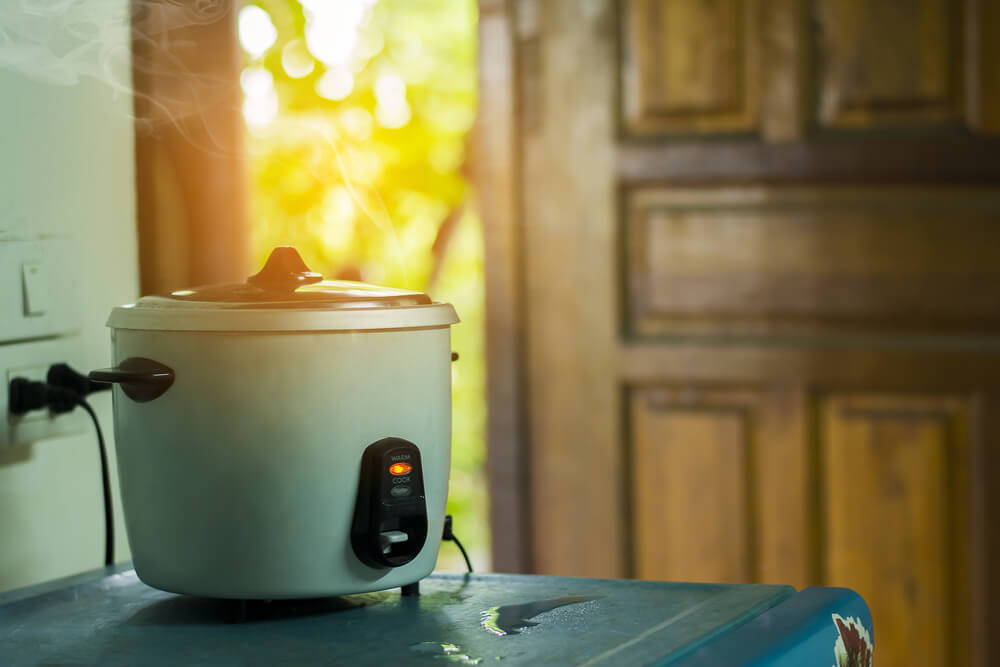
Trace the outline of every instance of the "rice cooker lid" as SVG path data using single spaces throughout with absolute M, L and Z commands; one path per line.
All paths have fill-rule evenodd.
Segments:
M 451 304 L 434 302 L 425 293 L 356 282 L 324 280 L 321 274 L 311 271 L 293 246 L 281 246 L 273 250 L 263 268 L 244 282 L 211 285 L 174 291 L 168 294 L 142 297 L 136 303 L 114 308 L 107 326 L 117 329 L 214 331 L 276 331 L 365 330 L 443 327 L 460 321 Z

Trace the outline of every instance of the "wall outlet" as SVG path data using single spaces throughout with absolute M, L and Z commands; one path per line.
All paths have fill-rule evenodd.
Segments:
M 15 376 L 44 381 L 49 365 L 63 361 L 85 373 L 85 353 L 79 333 L 78 294 L 78 276 L 76 244 L 70 238 L 47 235 L 19 238 L 2 235 L 0 239 L 0 416 L 0 446 L 13 446 L 78 432 L 87 428 L 87 416 L 78 410 L 58 415 L 50 414 L 48 410 L 37 410 L 18 416 L 10 415 L 8 407 L 9 383 Z
M 43 340 L 0 345 L 0 413 L 4 417 L 0 421 L 0 447 L 21 445 L 45 439 L 78 433 L 91 427 L 87 415 L 80 409 L 54 416 L 47 410 L 33 411 L 20 416 L 10 415 L 8 408 L 9 381 L 15 377 L 25 377 L 32 380 L 44 380 L 49 366 L 54 363 L 65 362 L 84 374 L 90 369 L 86 367 L 82 343 L 77 335 Z

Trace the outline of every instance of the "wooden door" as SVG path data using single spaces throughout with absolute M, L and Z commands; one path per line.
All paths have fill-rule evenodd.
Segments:
M 992 637 L 1000 634 L 1000 540 L 995 517 L 1000 507 L 1000 190 L 1000 101 L 1000 5 L 982 0 L 529 0 L 481 1 L 481 108 L 477 162 L 486 235 L 492 508 L 496 568 L 565 575 L 849 586 L 863 594 L 873 611 L 879 665 L 991 665 L 1000 662 Z

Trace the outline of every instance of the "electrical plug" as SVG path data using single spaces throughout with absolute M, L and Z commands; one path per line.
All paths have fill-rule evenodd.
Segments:
M 8 388 L 8 411 L 14 415 L 22 415 L 30 411 L 48 408 L 55 413 L 63 413 L 71 410 L 79 403 L 80 397 L 72 391 L 68 389 L 21 377 L 15 377 L 10 382 Z
M 84 397 L 96 391 L 109 390 L 112 386 L 111 384 L 92 381 L 87 376 L 76 371 L 67 364 L 62 362 L 51 365 L 47 371 L 46 382 L 50 385 L 70 390 L 79 396 Z

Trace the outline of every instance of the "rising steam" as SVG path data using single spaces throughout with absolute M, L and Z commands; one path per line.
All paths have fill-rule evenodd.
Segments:
M 90 0 L 86 3 L 78 0 L 17 0 L 0 5 L 0 68 L 15 71 L 28 78 L 49 84 L 73 86 L 86 77 L 106 82 L 114 88 L 131 87 L 129 81 L 119 81 L 115 75 L 128 69 L 112 66 L 116 59 L 129 56 L 122 48 L 128 41 L 122 39 L 122 32 L 129 24 L 128 5 L 120 0 Z
M 115 94 L 131 95 L 145 102 L 137 129 L 150 128 L 167 123 L 174 124 L 212 104 L 219 95 L 221 81 L 216 77 L 193 72 L 183 51 L 198 51 L 194 44 L 168 39 L 173 30 L 215 23 L 232 10 L 233 2 L 225 0 L 41 0 L 4 0 L 0 5 L 0 71 L 13 71 L 25 78 L 45 84 L 70 87 L 89 79 L 104 84 Z M 133 72 L 150 78 L 155 86 L 155 97 L 137 90 L 133 83 Z
M 198 116 L 220 105 L 234 104 L 235 78 L 227 78 L 203 67 L 206 60 L 220 55 L 211 53 L 211 44 L 198 41 L 197 31 L 183 30 L 217 23 L 237 8 L 236 0 L 0 0 L 0 69 L 43 84 L 70 87 L 89 80 L 106 85 L 111 94 L 130 95 L 136 100 L 135 128 L 138 133 L 151 134 L 168 125 L 180 132 L 186 140 L 205 153 L 217 154 L 229 152 L 212 135 L 207 124 L 198 124 Z M 375 186 L 366 186 L 351 178 L 330 128 L 317 127 L 318 138 L 331 147 L 340 173 L 350 197 L 368 219 L 389 238 L 393 253 L 406 273 L 405 259 L 389 212 Z M 328 43 L 321 59 L 329 65 L 342 54 L 330 54 Z M 319 17 L 324 3 L 336 0 L 316 0 L 311 4 Z M 372 0 L 359 1 L 357 12 L 372 4 Z M 350 27 L 337 24 L 338 29 L 355 28 L 360 19 L 360 13 Z M 362 192 L 370 195 L 374 208 L 366 204 Z M 190 125 L 199 126 L 193 134 Z M 317 180 L 327 180 L 314 173 Z
M 129 36 L 142 40 L 153 36 L 132 34 L 130 30 L 130 12 L 138 13 L 153 11 L 162 14 L 161 25 L 174 28 L 215 22 L 231 8 L 224 0 L 205 0 L 189 2 L 182 0 L 162 0 L 158 2 L 135 0 L 131 4 L 126 0 L 15 0 L 0 4 L 0 69 L 13 70 L 28 78 L 50 84 L 72 86 L 87 78 L 104 82 L 116 90 L 131 90 L 129 71 Z

